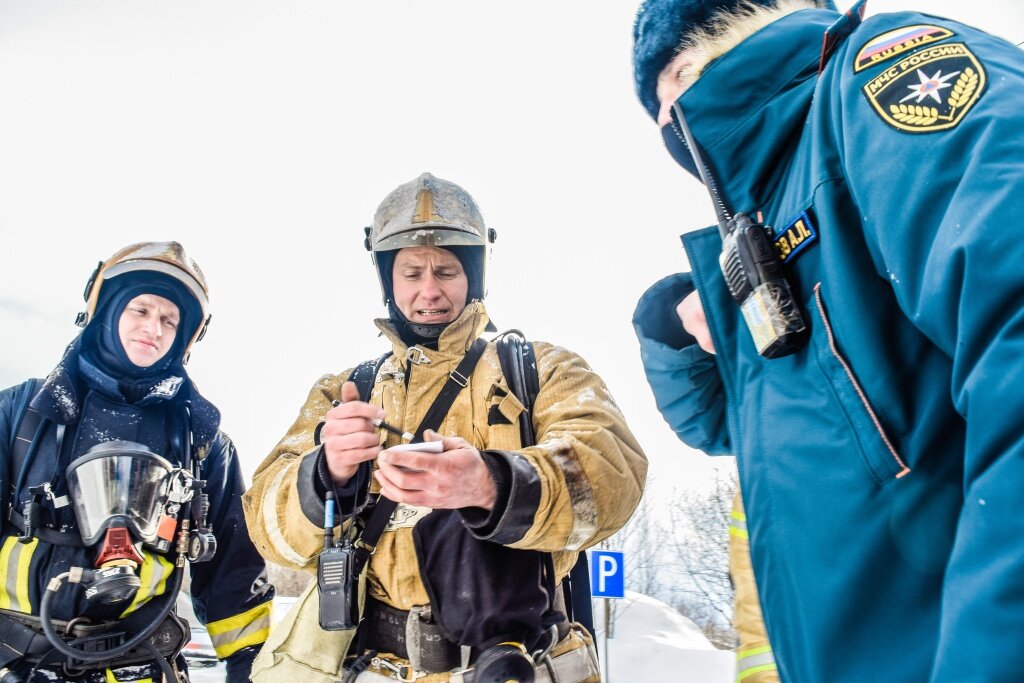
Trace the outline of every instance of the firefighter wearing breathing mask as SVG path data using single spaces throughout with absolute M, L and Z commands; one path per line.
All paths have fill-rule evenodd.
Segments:
M 208 323 L 208 290 L 203 272 L 175 241 L 129 245 L 98 266 L 85 288 L 86 310 L 76 321 L 83 328 L 45 381 L 31 380 L 0 393 L 0 490 L 3 512 L 0 552 L 0 682 L 64 680 L 93 683 L 140 680 L 188 680 L 180 650 L 189 639 L 189 627 L 173 613 L 187 558 L 195 612 L 206 624 L 219 658 L 226 660 L 228 682 L 248 681 L 252 659 L 267 636 L 272 590 L 266 580 L 265 565 L 248 538 L 239 499 L 244 488 L 234 445 L 219 429 L 220 411 L 199 393 L 183 368 L 192 345 L 202 337 Z

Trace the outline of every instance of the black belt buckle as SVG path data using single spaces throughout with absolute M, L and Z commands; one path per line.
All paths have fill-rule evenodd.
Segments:
M 75 649 L 80 651 L 84 654 L 101 654 L 121 645 L 126 641 L 125 634 L 121 632 L 116 632 L 78 638 L 72 641 Z M 84 661 L 67 655 L 62 666 L 64 673 L 70 677 L 78 677 L 90 669 L 105 668 L 113 662 L 104 660 L 98 661 Z
M 74 648 L 86 654 L 100 654 L 120 646 L 126 641 L 126 634 L 120 631 L 79 638 L 74 641 Z

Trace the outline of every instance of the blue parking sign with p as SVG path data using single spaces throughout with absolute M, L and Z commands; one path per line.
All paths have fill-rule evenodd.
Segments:
M 591 584 L 592 596 L 596 598 L 624 598 L 624 553 L 618 551 L 590 550 L 590 556 Z

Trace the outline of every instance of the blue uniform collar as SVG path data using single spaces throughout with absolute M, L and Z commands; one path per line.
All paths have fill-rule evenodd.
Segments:
M 749 211 L 759 208 L 777 184 L 793 150 L 793 140 L 798 137 L 810 106 L 817 78 L 824 33 L 840 17 L 835 11 L 810 9 L 797 12 L 776 21 L 755 34 L 711 64 L 679 101 L 691 131 L 718 181 L 725 200 L 734 211 Z

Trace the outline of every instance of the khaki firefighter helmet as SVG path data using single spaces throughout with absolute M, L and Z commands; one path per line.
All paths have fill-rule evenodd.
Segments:
M 148 271 L 161 273 L 177 280 L 191 293 L 199 305 L 201 316 L 197 323 L 197 328 L 185 348 L 186 357 L 192 345 L 205 334 L 210 318 L 209 309 L 208 287 L 205 276 L 197 263 L 186 254 L 181 244 L 174 241 L 164 242 L 141 242 L 122 248 L 105 261 L 99 263 L 87 283 L 84 294 L 87 309 L 78 315 L 75 323 L 84 328 L 90 322 L 95 314 L 103 285 L 106 281 L 129 272 Z
M 456 183 L 435 177 L 429 173 L 423 173 L 415 179 L 398 186 L 383 200 L 377 209 L 371 226 L 365 228 L 364 246 L 369 251 L 378 270 L 386 300 L 390 295 L 390 276 L 380 270 L 389 267 L 393 260 L 393 253 L 382 261 L 381 255 L 409 247 L 425 246 L 446 248 L 453 247 L 479 247 L 479 256 L 474 260 L 478 263 L 479 273 L 471 274 L 471 288 L 473 279 L 478 280 L 475 292 L 471 291 L 471 298 L 482 298 L 484 290 L 484 269 L 487 259 L 488 245 L 496 240 L 496 232 L 486 227 L 482 214 L 472 196 Z

